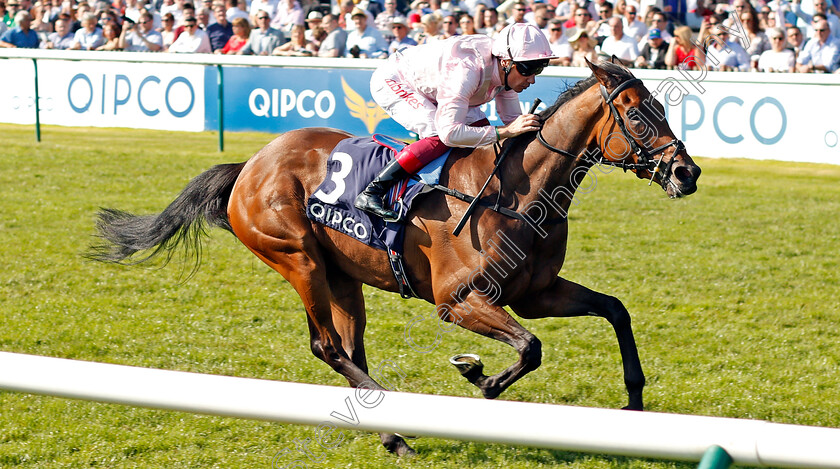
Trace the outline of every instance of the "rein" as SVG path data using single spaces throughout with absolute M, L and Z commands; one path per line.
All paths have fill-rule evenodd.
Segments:
M 637 174 L 639 170 L 647 170 L 651 175 L 649 185 L 651 185 L 656 175 L 660 174 L 660 182 L 663 188 L 667 185 L 677 153 L 685 148 L 683 142 L 675 138 L 664 144 L 649 150 L 639 144 L 627 129 L 624 120 L 615 107 L 614 100 L 626 89 L 642 81 L 637 77 L 623 82 L 609 94 L 603 85 L 600 85 L 600 92 L 605 104 L 609 106 L 611 116 L 618 126 L 633 151 L 637 156 L 637 162 L 631 163 L 606 159 L 602 151 L 598 163 L 618 167 L 625 171 L 630 170 Z M 574 159 L 579 156 L 549 144 L 542 135 L 541 130 L 537 130 L 538 141 L 549 150 Z M 662 161 L 665 155 L 665 151 L 671 146 L 675 147 L 670 161 L 663 165 Z M 605 126 L 600 130 L 603 134 Z M 658 159 L 654 160 L 658 154 Z

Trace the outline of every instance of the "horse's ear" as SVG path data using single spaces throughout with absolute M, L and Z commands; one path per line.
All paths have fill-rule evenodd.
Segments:
M 614 75 L 608 71 L 603 67 L 597 64 L 592 63 L 586 59 L 586 62 L 589 68 L 590 68 L 600 84 L 604 85 L 608 89 L 614 89 L 622 81 L 621 77 Z
M 620 60 L 613 54 L 611 57 L 610 62 L 614 64 L 621 64 Z

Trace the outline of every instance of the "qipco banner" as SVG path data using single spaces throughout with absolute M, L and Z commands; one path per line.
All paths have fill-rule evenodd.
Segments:
M 276 133 L 306 127 L 319 126 L 336 128 L 358 135 L 381 133 L 404 138 L 414 137 L 385 113 L 373 100 L 370 93 L 371 69 L 339 69 L 257 68 L 225 67 L 224 72 L 224 130 L 245 131 L 260 131 Z M 521 94 L 521 106 L 526 113 L 535 97 L 546 96 L 553 100 L 569 79 L 551 78 Z M 217 80 L 217 68 L 208 67 L 206 77 L 207 129 L 218 129 L 218 106 L 215 86 L 211 87 Z M 492 124 L 502 125 L 495 111 L 495 106 L 492 102 L 482 107 Z M 547 104 L 542 104 L 539 109 L 544 109 Z
M 840 90 L 840 81 L 809 74 L 781 74 L 631 70 L 664 106 L 667 120 L 675 136 L 685 142 L 688 152 L 697 156 L 772 159 L 840 164 L 840 120 L 826 118 L 820 107 L 828 105 Z M 74 126 L 121 127 L 192 131 L 219 130 L 219 67 L 205 65 L 39 60 L 41 123 Z M 415 138 L 379 108 L 370 95 L 371 68 L 268 67 L 243 65 L 222 67 L 224 131 L 260 131 L 276 134 L 305 127 L 319 126 L 336 128 L 357 135 L 381 133 L 404 139 Z M 34 124 L 34 66 L 29 59 L 6 59 L 0 77 L 0 122 Z M 572 67 L 551 67 L 520 95 L 520 107 L 525 113 L 537 97 L 544 101 L 536 110 L 543 110 L 571 85 L 591 74 L 588 69 Z M 493 125 L 501 125 L 493 101 L 481 107 Z M 313 58 L 313 66 L 320 60 L 342 60 Z
M 204 131 L 205 110 L 204 97 L 204 66 L 105 62 L 81 62 L 42 60 L 38 62 L 41 123 L 70 126 L 113 127 L 126 127 L 167 130 Z M 34 68 L 30 60 L 11 60 L 4 63 L 3 72 L 0 76 L 0 108 L 5 122 L 27 124 L 35 122 L 34 101 Z
M 379 133 L 408 137 L 407 132 L 374 103 L 370 95 L 370 84 L 371 70 L 339 69 L 300 69 L 290 68 L 224 67 L 224 124 L 225 130 L 279 133 L 305 127 L 332 127 L 360 135 Z M 207 129 L 218 129 L 218 102 L 212 99 L 215 95 L 208 88 L 207 103 Z M 208 83 L 217 81 L 217 69 L 209 66 L 206 73 Z
M 718 72 L 714 80 L 708 79 L 701 82 L 670 79 L 645 79 L 645 84 L 664 105 L 668 122 L 676 137 L 684 141 L 690 154 L 702 156 L 765 159 L 840 164 L 840 148 L 838 144 L 840 125 L 836 119 L 827 119 L 818 108 L 826 104 L 828 97 L 840 91 L 840 87 L 801 83 L 726 82 L 726 74 Z M 749 74 L 760 79 L 762 74 Z

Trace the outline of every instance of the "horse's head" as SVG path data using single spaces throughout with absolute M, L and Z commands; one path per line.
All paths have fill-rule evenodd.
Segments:
M 600 85 L 600 90 L 608 119 L 598 137 L 600 149 L 604 156 L 604 162 L 631 170 L 640 178 L 656 181 L 671 198 L 675 198 L 690 195 L 697 190 L 696 183 L 701 171 L 688 154 L 682 142 L 676 138 L 666 120 L 662 104 L 655 100 L 639 79 L 635 78 L 626 68 L 610 62 L 595 64 L 587 62 Z

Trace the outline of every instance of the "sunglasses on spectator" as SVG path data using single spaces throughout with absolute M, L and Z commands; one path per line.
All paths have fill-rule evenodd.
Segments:
M 535 60 L 519 62 L 513 62 L 517 70 L 522 76 L 526 77 L 540 74 L 549 63 L 549 59 L 542 59 L 538 60 Z
M 627 14 L 629 15 L 633 15 L 634 17 L 637 13 L 634 11 L 628 11 Z
M 774 40 L 784 40 L 784 38 L 782 37 L 772 37 L 769 39 Z
M 816 29 L 813 31 L 818 32 L 825 32 L 829 30 L 827 29 Z
M 550 31 L 555 32 L 563 31 L 562 30 L 562 28 L 551 28 Z
M 265 19 L 269 19 L 269 16 L 260 16 L 257 18 L 261 20 Z

